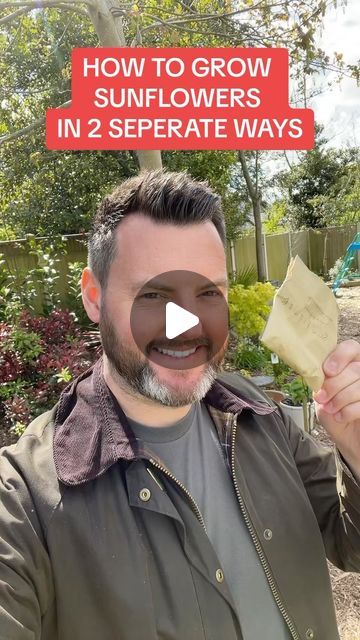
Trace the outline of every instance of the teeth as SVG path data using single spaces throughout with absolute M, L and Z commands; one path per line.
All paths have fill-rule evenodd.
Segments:
M 185 351 L 177 351 L 158 348 L 157 349 L 160 353 L 174 357 L 180 358 L 184 358 L 196 352 L 196 347 L 192 349 Z

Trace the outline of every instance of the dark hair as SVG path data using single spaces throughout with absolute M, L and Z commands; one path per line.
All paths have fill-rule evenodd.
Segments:
M 124 181 L 109 195 L 105 197 L 98 209 L 94 218 L 88 241 L 89 265 L 102 287 L 106 287 L 109 270 L 116 253 L 115 231 L 123 218 L 132 213 L 141 213 L 162 224 L 169 223 L 180 226 L 208 221 L 213 222 L 224 245 L 226 244 L 225 225 L 222 209 L 220 196 L 214 193 L 206 182 L 193 180 L 186 172 L 169 172 L 162 170 L 146 170 L 135 176 Z

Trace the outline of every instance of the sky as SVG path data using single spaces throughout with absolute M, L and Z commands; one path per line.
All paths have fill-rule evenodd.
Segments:
M 332 89 L 328 89 L 324 94 L 313 99 L 309 104 L 314 110 L 316 120 L 325 125 L 326 129 L 326 136 L 330 139 L 329 144 L 334 147 L 360 146 L 360 88 L 355 81 L 347 78 L 341 81 L 340 85 L 334 85 Z M 334 51 L 343 53 L 345 61 L 354 65 L 360 57 L 360 0 L 348 0 L 347 7 L 343 8 L 332 9 L 325 18 L 323 34 L 318 40 L 319 46 L 332 56 Z M 326 86 L 327 78 L 320 74 L 316 79 L 316 87 Z

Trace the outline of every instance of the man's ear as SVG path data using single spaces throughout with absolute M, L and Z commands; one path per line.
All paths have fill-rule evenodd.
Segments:
M 81 289 L 83 304 L 87 314 L 90 320 L 95 323 L 98 323 L 100 319 L 101 297 L 101 288 L 99 283 L 90 268 L 86 267 L 82 272 L 81 283 Z

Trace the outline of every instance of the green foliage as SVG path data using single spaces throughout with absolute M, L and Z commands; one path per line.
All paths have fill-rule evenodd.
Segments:
M 256 344 L 247 339 L 243 341 L 240 341 L 234 355 L 233 362 L 237 369 L 242 369 L 250 371 L 263 371 L 266 367 L 268 363 L 267 355 L 261 345 Z
M 283 192 L 284 214 L 282 219 L 288 222 L 293 229 L 308 227 L 317 228 L 355 223 L 360 220 L 360 162 L 358 149 L 331 149 L 326 146 L 327 140 L 321 136 L 323 128 L 317 127 L 317 135 L 315 148 L 300 155 L 300 162 L 292 167 L 290 171 L 284 171 L 277 175 L 276 182 Z
M 301 406 L 304 401 L 309 401 L 312 396 L 312 392 L 310 388 L 305 382 L 302 377 L 297 377 L 289 383 L 284 385 L 283 390 L 288 395 L 292 402 L 293 406 Z
M 29 423 L 31 419 L 51 408 L 58 400 L 58 395 L 68 382 L 79 375 L 89 367 L 96 357 L 95 351 L 90 352 L 70 312 L 56 309 L 46 317 L 33 315 L 24 310 L 14 323 L 0 322 L 0 414 L 2 425 L 19 435 L 23 426 Z
M 0 322 L 3 321 L 15 322 L 17 318 L 23 309 L 33 309 L 33 303 L 38 293 L 34 281 L 32 272 L 22 270 L 14 272 L 4 258 L 3 254 L 0 254 Z
M 16 235 L 14 231 L 7 225 L 3 225 L 0 229 L 0 242 L 12 240 L 16 240 Z
M 270 311 L 270 305 L 275 293 L 275 288 L 269 283 L 257 283 L 247 288 L 242 285 L 237 285 L 230 287 L 228 298 L 231 324 L 239 337 L 244 337 L 259 336 L 263 330 Z
M 241 285 L 245 287 L 245 288 L 249 288 L 250 286 L 255 284 L 257 280 L 257 269 L 252 265 L 239 269 L 235 277 L 233 276 L 231 279 L 231 286 L 236 285 Z
M 68 367 L 65 367 L 61 369 L 61 371 L 54 376 L 59 384 L 63 382 L 67 383 L 71 381 L 72 379 L 72 375 Z
M 86 266 L 85 263 L 77 261 L 68 264 L 68 275 L 67 279 L 68 285 L 68 294 L 67 299 L 68 303 L 68 307 L 74 314 L 78 324 L 83 327 L 88 327 L 91 323 L 82 304 L 82 297 L 80 287 L 80 281 L 83 270 Z
M 10 431 L 14 433 L 17 438 L 21 438 L 19 437 L 24 433 L 26 429 L 26 425 L 19 421 L 16 421 L 15 425 L 12 427 L 11 427 Z
M 316 196 L 312 199 L 311 203 L 318 212 L 325 226 L 338 226 L 351 224 L 355 224 L 360 221 L 360 164 L 359 149 L 355 148 L 341 153 L 339 159 L 342 164 L 343 172 L 339 177 L 335 184 L 331 186 L 328 192 Z
M 284 384 L 291 374 L 293 374 L 293 370 L 285 363 L 279 358 L 279 362 L 271 365 L 271 372 L 274 376 L 274 386 L 278 389 L 282 389 Z
M 27 233 L 45 235 L 87 231 L 93 211 L 101 198 L 124 178 L 136 174 L 138 168 L 134 152 L 118 151 L 57 152 L 46 149 L 44 142 L 44 126 L 40 125 L 23 137 L 16 137 L 0 147 L 0 187 L 2 195 L 0 206 L 0 226 L 6 225 L 17 238 Z M 275 4 L 269 0 L 258 2 L 247 0 L 241 8 L 241 20 L 234 18 L 232 0 L 200 0 L 195 3 L 170 0 L 140 0 L 135 4 L 125 4 L 118 22 L 122 21 L 127 45 L 150 47 L 286 46 L 289 50 L 293 77 L 301 77 L 331 62 L 318 47 L 316 34 L 323 21 L 326 8 L 323 0 L 316 0 L 312 3 L 301 0 L 292 0 L 290 11 L 289 3 Z M 45 113 L 47 108 L 58 106 L 69 100 L 71 75 L 70 54 L 74 47 L 100 46 L 90 17 L 71 10 L 63 11 L 60 2 L 59 7 L 41 9 L 21 14 L 2 26 L 0 41 L 0 72 L 5 89 L 0 98 L 0 135 L 6 135 L 23 129 Z M 211 185 L 222 194 L 229 238 L 235 238 L 246 217 L 249 200 L 243 185 L 242 190 L 232 181 L 235 153 L 228 151 L 204 152 L 164 152 L 164 166 L 186 168 L 196 177 L 207 177 Z M 338 53 L 335 61 L 337 67 L 345 69 L 344 61 Z M 360 72 L 354 64 L 346 70 L 356 76 Z M 5 8 L 3 16 L 12 13 L 12 8 Z
M 239 371 L 240 375 L 241 375 L 246 378 L 251 378 L 252 374 L 252 372 L 246 369 L 240 369 Z
M 285 221 L 287 213 L 287 204 L 285 198 L 275 201 L 267 211 L 267 219 L 263 222 L 263 226 L 264 230 L 267 234 L 273 234 L 283 232 L 286 230 L 285 225 Z
M 42 315 L 47 315 L 60 304 L 60 297 L 56 285 L 59 278 L 57 266 L 59 261 L 57 254 L 60 250 L 66 254 L 65 239 L 51 242 L 35 238 L 29 234 L 26 243 L 18 244 L 21 249 L 34 257 L 36 266 L 32 269 L 14 270 L 0 253 L 0 320 L 15 322 L 22 310 L 34 311 L 36 302 L 42 298 L 42 307 L 40 311 Z
M 348 258 L 344 261 L 343 257 L 337 259 L 333 267 L 329 271 L 329 280 L 333 283 L 341 276 L 341 280 L 345 282 L 358 277 L 358 273 L 356 255 L 351 256 L 353 257 Z
M 10 322 L 16 324 L 18 318 L 24 310 L 35 312 L 47 317 L 54 309 L 60 308 L 60 295 L 57 288 L 59 277 L 59 254 L 66 255 L 66 243 L 64 238 L 51 241 L 36 239 L 30 235 L 26 244 L 19 244 L 22 250 L 26 251 L 35 258 L 35 267 L 31 269 L 14 271 L 9 262 L 8 263 L 0 253 L 0 321 Z M 88 327 L 92 325 L 82 304 L 81 294 L 79 285 L 81 274 L 85 264 L 78 262 L 68 264 L 67 285 L 67 308 L 74 314 L 76 322 L 82 327 Z
M 332 283 L 336 280 L 341 268 L 343 260 L 342 256 L 336 260 L 332 268 L 329 269 L 329 278 Z
M 2 195 L 0 205 L 0 227 L 6 225 L 18 237 L 34 232 L 37 236 L 81 232 L 88 229 L 91 217 L 101 197 L 122 179 L 137 172 L 137 166 L 133 153 L 122 151 L 57 152 L 48 150 L 44 143 L 44 127 L 40 126 L 26 136 L 14 140 L 0 147 L 0 190 Z M 2 86 L 7 88 L 0 98 L 0 135 L 20 129 L 45 113 L 48 107 L 60 105 L 70 99 L 70 55 L 74 46 L 97 46 L 98 41 L 90 20 L 71 12 L 54 9 L 46 9 L 29 13 L 4 26 L 0 40 L 0 74 L 2 78 Z
M 13 352 L 19 356 L 24 363 L 28 363 L 37 359 L 39 355 L 43 352 L 40 336 L 36 333 L 25 330 L 15 325 L 12 330 L 12 331 L 7 339 L 2 342 L 2 350 Z
M 238 235 L 240 227 L 244 224 L 245 220 L 244 207 L 241 206 L 243 201 L 243 195 L 236 189 L 231 188 L 232 177 L 236 167 L 237 155 L 234 151 L 185 151 L 177 150 L 176 152 L 170 151 L 163 152 L 163 163 L 166 168 L 172 171 L 181 171 L 185 169 L 194 178 L 208 181 L 211 187 L 221 196 L 226 224 L 227 239 L 232 240 Z
M 54 309 L 60 305 L 60 296 L 57 290 L 56 284 L 59 278 L 57 266 L 60 260 L 56 257 L 56 253 L 60 250 L 66 253 L 65 239 L 62 241 L 58 239 L 57 243 L 51 242 L 48 244 L 33 237 L 29 237 L 28 242 L 29 249 L 29 254 L 35 256 L 38 266 L 29 272 L 36 282 L 41 286 L 43 298 L 43 305 L 42 314 L 47 315 Z
M 21 396 L 23 393 L 25 388 L 28 386 L 26 381 L 22 380 L 20 378 L 13 381 L 8 382 L 4 383 L 0 383 L 0 401 L 2 400 L 4 401 L 16 396 Z M 4 348 L 2 342 L 2 349 Z

